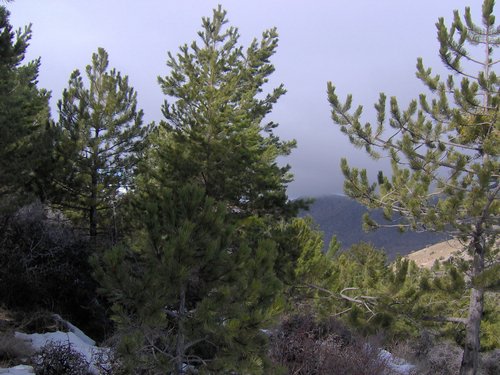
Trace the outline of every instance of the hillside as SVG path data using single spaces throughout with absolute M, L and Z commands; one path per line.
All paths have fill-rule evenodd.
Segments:
M 333 235 L 337 236 L 338 241 L 340 241 L 343 249 L 347 249 L 352 245 L 361 241 L 372 243 L 378 248 L 384 249 L 388 256 L 389 260 L 393 260 L 398 254 L 403 255 L 425 248 L 430 245 L 444 241 L 448 238 L 444 234 L 407 232 L 402 233 L 396 228 L 384 228 L 371 232 L 364 232 L 362 228 L 362 216 L 368 210 L 357 202 L 347 197 L 338 195 L 332 195 L 315 198 L 308 211 L 301 212 L 300 216 L 311 216 L 325 234 L 325 249 Z M 378 220 L 383 221 L 382 214 L 379 210 L 374 216 Z
M 407 258 L 414 261 L 419 266 L 425 268 L 431 268 L 436 260 L 442 262 L 448 260 L 451 256 L 456 255 L 460 255 L 466 259 L 470 258 L 465 254 L 460 252 L 463 248 L 463 246 L 459 240 L 454 239 L 432 245 L 420 250 L 415 251 L 408 255 Z

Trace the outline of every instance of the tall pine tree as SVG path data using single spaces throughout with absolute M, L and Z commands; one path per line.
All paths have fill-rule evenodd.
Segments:
M 47 130 L 49 122 L 48 92 L 37 88 L 37 81 L 40 59 L 32 61 L 25 65 L 22 65 L 31 35 L 31 30 L 29 26 L 14 32 L 9 22 L 9 13 L 4 7 L 0 5 L 0 212 L 7 212 L 14 209 L 24 202 L 28 196 L 34 197 L 31 193 L 35 193 L 43 197 L 44 193 L 40 173 L 45 164 L 50 158 L 48 145 Z
M 372 157 L 377 158 L 386 152 L 392 160 L 392 177 L 380 175 L 377 182 L 371 185 L 365 171 L 349 167 L 346 160 L 342 160 L 342 170 L 345 176 L 345 190 L 348 195 L 371 207 L 383 207 L 388 219 L 395 219 L 402 229 L 411 229 L 445 231 L 463 240 L 465 249 L 472 259 L 470 263 L 470 300 L 466 328 L 465 348 L 460 374 L 477 374 L 480 344 L 479 339 L 485 292 L 488 286 L 476 280 L 488 280 L 492 272 L 498 274 L 499 260 L 498 232 L 500 227 L 499 180 L 500 122 L 499 118 L 500 86 L 495 70 L 495 51 L 500 44 L 500 29 L 495 25 L 494 0 L 484 0 L 482 7 L 482 26 L 472 22 L 470 9 L 466 7 L 464 19 L 455 10 L 453 24 L 448 29 L 442 17 L 437 24 L 440 56 L 444 64 L 453 73 L 445 80 L 426 69 L 419 58 L 417 65 L 417 75 L 436 97 L 430 101 L 422 94 L 419 101 L 412 101 L 407 109 L 402 112 L 395 97 L 390 100 L 389 128 L 386 124 L 386 97 L 382 93 L 376 107 L 378 113 L 376 126 L 361 121 L 362 106 L 351 112 L 352 97 L 348 96 L 345 103 L 340 102 L 332 84 L 328 83 L 328 96 L 332 109 L 332 117 L 355 146 L 364 147 Z M 367 217 L 366 225 L 374 227 L 380 225 Z
M 262 331 L 279 304 L 281 285 L 275 271 L 279 251 L 285 251 L 273 239 L 273 228 L 281 217 L 290 217 L 296 208 L 287 201 L 286 185 L 290 180 L 289 168 L 278 166 L 277 157 L 289 154 L 295 142 L 283 142 L 272 132 L 277 125 L 264 119 L 284 91 L 282 85 L 266 95 L 262 89 L 274 69 L 269 60 L 277 46 L 276 30 L 265 31 L 261 41 L 254 40 L 246 51 L 238 43 L 238 30 L 227 26 L 226 12 L 219 8 L 214 10 L 212 18 L 204 18 L 199 42 L 183 46 L 175 57 L 171 53 L 167 64 L 171 69 L 168 76 L 158 80 L 169 99 L 162 108 L 165 119 L 152 136 L 147 156 L 139 168 L 140 173 L 133 201 L 136 230 L 125 246 L 106 251 L 96 270 L 104 288 L 113 300 L 119 328 L 121 352 L 133 368 L 136 363 L 143 371 L 183 374 L 193 369 L 193 373 L 269 373 L 266 338 Z M 146 346 L 148 351 L 135 351 Z
M 64 160 L 61 172 L 56 180 L 56 185 L 59 193 L 57 202 L 64 208 L 75 211 L 78 216 L 87 222 L 86 227 L 90 236 L 95 239 L 100 226 L 113 217 L 113 211 L 119 199 L 120 192 L 130 187 L 133 171 L 144 146 L 149 127 L 142 124 L 143 112 L 137 109 L 137 93 L 129 84 L 127 76 L 123 76 L 114 69 L 108 70 L 109 61 L 107 52 L 102 48 L 92 55 L 92 62 L 86 69 L 87 86 L 79 70 L 75 70 L 71 75 L 68 88 L 64 90 L 62 100 L 58 102 L 59 116 L 59 142 L 57 150 L 60 158 Z
M 207 194 L 219 201 L 225 200 L 234 210 L 246 215 L 255 214 L 286 214 L 292 206 L 287 202 L 286 186 L 291 180 L 288 166 L 280 167 L 276 158 L 288 155 L 295 145 L 295 141 L 283 142 L 274 133 L 277 124 L 266 119 L 273 106 L 286 91 L 281 85 L 266 94 L 263 89 L 274 69 L 269 59 L 275 53 L 278 41 L 277 31 L 273 29 L 264 32 L 260 41 L 255 39 L 245 51 L 239 44 L 238 28 L 227 26 L 226 12 L 220 7 L 213 12 L 213 18 L 203 18 L 202 30 L 198 33 L 200 40 L 181 47 L 177 56 L 170 54 L 167 64 L 170 69 L 169 76 L 158 78 L 163 91 L 169 97 L 163 107 L 164 121 L 160 124 L 161 130 L 157 138 L 156 163 L 162 165 L 164 172 L 172 177 L 173 184 L 179 181 L 196 183 L 204 188 Z

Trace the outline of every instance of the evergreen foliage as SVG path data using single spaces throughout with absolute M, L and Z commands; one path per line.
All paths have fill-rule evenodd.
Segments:
M 189 369 L 197 369 L 203 373 L 241 373 L 264 374 L 269 365 L 266 358 L 267 338 L 261 330 L 269 320 L 279 283 L 273 271 L 276 252 L 273 243 L 267 240 L 250 242 L 243 238 L 231 220 L 224 205 L 216 202 L 197 186 L 188 186 L 175 190 L 152 188 L 136 199 L 135 212 L 143 224 L 141 231 L 135 234 L 128 247 L 118 246 L 107 252 L 99 263 L 96 258 L 96 274 L 112 302 L 120 340 L 119 349 L 131 371 L 146 373 L 169 373 L 182 374 Z
M 438 331 L 459 343 L 463 343 L 463 337 L 456 330 L 456 324 L 463 321 L 464 317 L 448 318 L 458 311 L 466 311 L 466 301 L 463 297 L 466 290 L 465 274 L 450 261 L 443 264 L 436 263 L 433 269 L 420 268 L 413 262 L 405 258 L 398 258 L 393 264 L 388 264 L 385 253 L 366 243 L 358 243 L 346 251 L 332 255 L 319 253 L 308 273 L 301 275 L 304 281 L 301 285 L 313 293 L 305 294 L 314 303 L 308 302 L 318 314 L 325 317 L 334 316 L 338 317 L 365 335 L 375 334 L 381 330 L 389 337 L 396 339 L 418 336 L 421 331 L 428 328 Z M 491 343 L 495 340 L 494 332 L 497 328 L 495 316 L 499 311 L 488 302 L 490 314 L 486 319 L 491 328 L 489 332 L 484 332 L 484 338 Z
M 418 100 L 412 101 L 405 111 L 400 108 L 396 98 L 390 98 L 389 115 L 386 114 L 386 97 L 383 93 L 375 107 L 377 111 L 376 125 L 361 122 L 362 106 L 352 111 L 352 95 L 344 103 L 340 102 L 333 85 L 328 83 L 328 98 L 332 108 L 332 118 L 354 145 L 364 148 L 375 159 L 386 153 L 392 160 L 392 176 L 388 177 L 380 173 L 377 183 L 370 183 L 365 170 L 350 167 L 344 158 L 341 165 L 345 178 L 344 190 L 347 194 L 370 207 L 384 207 L 385 216 L 403 229 L 444 231 L 462 239 L 471 257 L 470 276 L 474 279 L 481 276 L 485 269 L 499 262 L 498 232 L 499 224 L 499 166 L 500 123 L 499 119 L 500 85 L 494 70 L 496 49 L 500 44 L 500 29 L 495 25 L 494 0 L 484 0 L 482 10 L 482 26 L 477 25 L 472 21 L 470 9 L 466 7 L 464 19 L 455 11 L 452 27 L 447 28 L 442 18 L 436 23 L 440 48 L 439 53 L 444 64 L 453 73 L 444 80 L 438 75 L 432 75 L 431 69 L 425 68 L 420 58 L 417 63 L 417 76 L 436 97 L 429 101 L 423 93 Z M 472 284 L 461 374 L 476 374 L 478 366 L 480 324 L 483 312 L 484 285 Z M 382 225 L 367 217 L 366 225 L 375 228 Z
M 293 277 L 293 266 L 300 254 L 281 245 L 279 225 L 294 215 L 297 205 L 287 202 L 286 187 L 291 178 L 287 167 L 278 167 L 277 158 L 288 154 L 295 143 L 282 141 L 272 132 L 277 125 L 264 119 L 284 91 L 281 85 L 268 94 L 263 94 L 263 86 L 274 69 L 269 60 L 278 45 L 275 29 L 264 32 L 260 44 L 256 39 L 245 52 L 238 44 L 238 30 L 227 26 L 226 12 L 219 7 L 210 18 L 203 18 L 200 46 L 197 42 L 183 46 L 175 57 L 169 53 L 170 75 L 158 79 L 163 90 L 173 101 L 166 101 L 163 107 L 164 120 L 151 136 L 151 146 L 139 168 L 137 187 L 131 196 L 131 217 L 134 224 L 133 235 L 122 245 L 105 252 L 101 259 L 95 259 L 96 275 L 112 302 L 118 329 L 120 352 L 131 370 L 180 374 L 190 371 L 204 373 L 270 373 L 270 363 L 267 357 L 267 337 L 262 330 L 281 307 L 281 282 Z
M 52 127 L 48 106 L 49 93 L 36 87 L 40 59 L 21 66 L 31 35 L 30 27 L 13 33 L 5 7 L 0 6 L 0 280 L 0 303 L 25 310 L 34 306 L 56 309 L 83 323 L 84 319 L 103 326 L 92 332 L 102 334 L 108 323 L 95 291 L 90 268 L 109 301 L 116 328 L 118 361 L 127 373 L 154 374 L 267 374 L 280 372 L 269 360 L 269 330 L 282 310 L 315 314 L 285 320 L 274 339 L 274 361 L 302 373 L 326 373 L 352 365 L 354 373 L 386 371 L 377 351 L 355 339 L 334 319 L 338 317 L 366 335 L 383 330 L 393 337 L 415 336 L 424 327 L 442 325 L 440 330 L 466 346 L 462 374 L 476 371 L 480 336 L 483 349 L 498 348 L 500 332 L 498 293 L 499 250 L 498 246 L 499 88 L 493 53 L 500 43 L 500 28 L 494 26 L 494 0 L 483 1 L 483 27 L 473 24 L 468 7 L 463 21 L 457 13 L 449 30 L 441 18 L 437 24 L 441 59 L 454 74 L 444 82 L 417 60 L 417 75 L 436 96 L 430 101 L 423 95 L 403 112 L 394 97 L 387 116 L 385 94 L 380 96 L 376 129 L 361 122 L 362 106 L 351 113 L 352 97 L 341 104 L 331 83 L 327 87 L 334 120 L 351 141 L 377 159 L 385 153 L 392 159 L 392 177 L 379 174 L 377 183 L 369 182 L 366 171 L 352 168 L 342 160 L 346 194 L 373 208 L 382 208 L 387 219 L 403 230 L 443 231 L 462 240 L 473 261 L 456 260 L 424 270 L 402 257 L 390 266 L 384 253 L 362 242 L 344 252 L 335 237 L 325 253 L 321 234 L 310 218 L 294 218 L 303 201 L 289 202 L 285 188 L 292 178 L 288 166 L 279 166 L 278 158 L 289 155 L 296 141 L 283 141 L 275 134 L 276 124 L 266 118 L 285 91 L 283 85 L 265 92 L 273 67 L 270 60 L 279 44 L 276 29 L 267 30 L 246 49 L 239 45 L 238 28 L 227 26 L 226 12 L 219 6 L 210 18 L 203 18 L 199 39 L 168 56 L 169 74 L 157 79 L 167 99 L 163 106 L 164 119 L 156 129 L 143 125 L 136 94 L 127 77 L 109 67 L 108 53 L 100 47 L 83 74 L 74 70 L 58 104 L 59 122 Z M 36 194 L 52 207 L 64 208 L 64 215 L 43 205 L 18 208 Z M 97 236 L 110 230 L 112 246 L 102 246 L 103 252 L 94 252 Z M 79 236 L 65 216 L 84 226 L 93 242 Z M 117 212 L 131 231 L 117 238 Z M 472 57 L 464 47 L 468 43 L 484 52 L 484 59 Z M 365 225 L 373 230 L 383 225 L 367 215 Z M 481 71 L 475 75 L 466 70 L 478 63 Z M 467 330 L 456 330 L 456 324 L 466 322 Z M 463 296 L 472 289 L 470 304 Z
M 323 246 L 322 233 L 314 225 L 310 217 L 304 218 L 294 218 L 288 221 L 282 220 L 273 230 L 272 237 L 277 246 L 278 254 L 274 267 L 277 276 L 283 284 L 283 290 L 287 310 L 301 311 L 303 309 L 309 310 L 310 300 L 314 296 L 314 292 L 310 291 L 307 285 L 312 284 L 320 284 L 323 279 L 328 275 L 328 264 L 322 251 Z
M 120 193 L 130 188 L 134 168 L 145 146 L 145 139 L 150 127 L 142 125 L 143 112 L 137 109 L 137 94 L 129 84 L 127 76 L 123 76 L 114 69 L 108 70 L 109 61 L 107 52 L 101 47 L 92 57 L 92 63 L 86 67 L 87 88 L 79 70 L 75 70 L 71 75 L 67 89 L 64 90 L 62 99 L 58 103 L 59 115 L 57 152 L 61 162 L 60 169 L 55 181 L 58 194 L 54 201 L 67 209 L 66 213 L 75 212 L 76 216 L 86 220 L 86 227 L 91 237 L 97 237 L 99 227 L 109 223 L 120 200 Z
M 288 286 L 293 286 L 304 281 L 310 275 L 317 272 L 318 263 L 318 259 L 321 255 L 323 243 L 322 238 L 322 233 L 314 227 L 311 217 L 305 218 L 294 218 L 288 221 L 283 221 L 274 229 L 273 238 L 277 244 L 280 256 L 275 265 L 276 275 Z
M 219 7 L 213 11 L 213 18 L 203 18 L 202 29 L 198 34 L 201 40 L 181 47 L 177 55 L 169 54 L 167 65 L 171 69 L 168 76 L 158 78 L 163 91 L 169 98 L 162 107 L 165 120 L 160 125 L 154 162 L 162 168 L 162 172 L 171 176 L 173 185 L 178 181 L 194 183 L 204 188 L 207 194 L 219 201 L 227 201 L 234 211 L 246 216 L 251 214 L 288 215 L 295 212 L 292 205 L 287 201 L 286 186 L 291 180 L 288 166 L 280 167 L 276 158 L 288 155 L 295 146 L 295 141 L 282 141 L 273 133 L 278 124 L 265 119 L 278 99 L 286 92 L 282 84 L 268 93 L 264 93 L 264 87 L 274 70 L 269 58 L 275 53 L 279 36 L 274 28 L 263 32 L 261 40 L 254 39 L 246 51 L 238 44 L 239 36 L 237 27 L 227 27 L 226 12 Z
M 4 6 L 0 6 L 0 213 L 11 213 L 34 194 L 44 197 L 43 183 L 41 183 L 40 174 L 50 160 L 48 130 L 49 121 L 48 92 L 37 88 L 37 79 L 40 62 L 40 58 L 22 65 L 31 35 L 31 27 L 29 26 L 14 32 L 9 22 L 9 13 Z

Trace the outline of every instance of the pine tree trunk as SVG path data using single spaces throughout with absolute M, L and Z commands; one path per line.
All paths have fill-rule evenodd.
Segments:
M 91 241 L 95 247 L 97 243 L 96 239 L 97 237 L 97 216 L 98 182 L 99 165 L 98 154 L 99 151 L 98 146 L 99 129 L 95 127 L 95 135 L 93 148 L 92 152 L 91 181 L 91 196 L 89 214 L 89 230 Z
M 98 185 L 97 172 L 92 170 L 91 193 L 91 198 L 89 212 L 89 232 L 91 240 L 94 244 L 97 236 L 97 191 Z
M 479 363 L 480 337 L 480 326 L 483 313 L 484 292 L 482 289 L 472 286 L 471 291 L 468 320 L 467 319 L 466 329 L 465 346 L 460 371 L 460 375 L 476 375 L 478 371 Z M 472 278 L 479 275 L 484 270 L 484 249 L 480 242 L 481 235 L 476 235 L 473 243 L 474 249 L 474 255 L 472 273 Z
M 468 321 L 466 327 L 466 334 L 464 352 L 461 365 L 460 375 L 476 375 L 478 370 L 480 342 L 480 326 L 483 310 L 483 290 L 472 288 L 471 292 Z
M 180 301 L 179 300 L 178 322 L 177 339 L 176 346 L 175 369 L 175 374 L 180 375 L 184 374 L 184 357 L 185 347 L 184 324 L 183 326 L 186 310 L 185 304 L 186 300 L 186 296 L 185 285 L 182 285 L 179 295 Z

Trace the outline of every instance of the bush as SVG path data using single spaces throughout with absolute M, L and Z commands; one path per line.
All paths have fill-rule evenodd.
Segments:
M 31 346 L 26 343 L 22 340 L 15 337 L 14 335 L 5 333 L 4 334 L 0 333 L 0 362 L 7 365 L 11 364 L 15 360 L 19 361 L 21 359 L 29 358 L 33 353 Z
M 40 349 L 33 358 L 34 367 L 36 375 L 89 375 L 89 364 L 81 353 L 73 349 L 71 343 L 58 343 L 50 342 Z
M 128 373 L 125 369 L 117 355 L 116 351 L 113 349 L 106 350 L 101 350 L 93 353 L 92 360 L 95 370 L 98 375 L 128 375 Z
M 500 374 L 500 349 L 498 349 L 488 353 L 483 353 L 482 356 L 481 366 L 482 370 L 485 375 L 496 375 Z
M 78 238 L 69 227 L 61 222 L 54 222 L 46 219 L 42 206 L 35 205 L 31 207 L 25 207 L 14 216 L 9 218 L 4 218 L 3 229 L 0 235 L 0 277 L 3 287 L 0 293 L 0 299 L 7 307 L 21 308 L 44 305 L 48 308 L 65 297 L 71 297 L 70 290 L 74 293 L 77 288 L 86 289 L 91 280 L 90 275 L 90 267 L 86 264 L 89 254 L 87 244 Z
M 39 333 L 61 331 L 65 330 L 65 327 L 58 321 L 54 318 L 54 314 L 46 310 L 42 309 L 38 310 L 34 309 L 33 311 L 19 311 L 12 313 L 16 321 L 16 325 L 15 329 L 22 332 L 27 333 Z
M 463 352 L 462 348 L 452 341 L 443 339 L 438 337 L 434 333 L 427 331 L 423 331 L 419 337 L 411 341 L 402 341 L 392 346 L 391 351 L 396 355 L 404 358 L 412 363 L 416 364 L 416 372 L 420 375 L 453 375 L 458 374 L 460 368 Z
M 326 375 L 338 373 L 341 369 L 343 375 L 378 375 L 386 374 L 388 370 L 386 362 L 380 358 L 378 349 L 359 337 L 355 336 L 336 319 L 328 319 L 322 322 L 318 322 L 310 315 L 304 315 L 290 318 L 285 320 L 271 338 L 271 359 L 277 364 L 285 368 L 289 374 L 304 375 Z
M 80 235 L 63 219 L 58 217 L 39 204 L 33 204 L 18 211 L 13 217 L 0 217 L 0 286 L 0 303 L 11 309 L 30 311 L 44 309 L 55 312 L 66 317 L 96 338 L 103 338 L 102 329 L 110 324 L 105 317 L 105 309 L 99 305 L 96 291 L 97 284 L 92 277 L 92 271 L 88 259 L 91 253 L 87 238 Z

